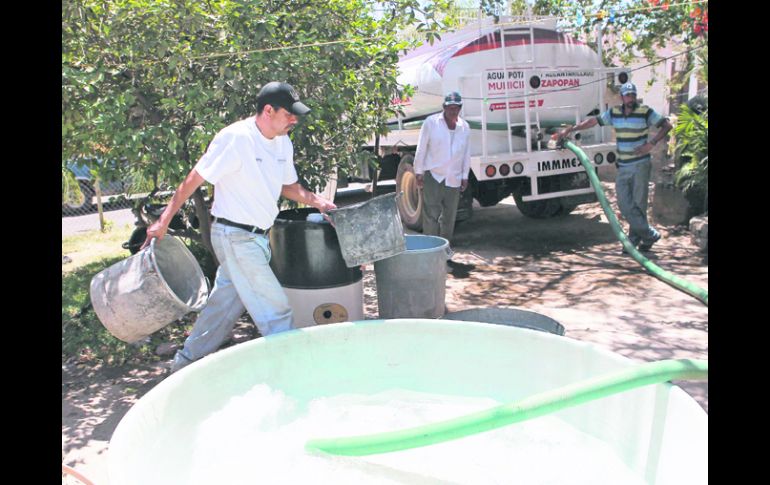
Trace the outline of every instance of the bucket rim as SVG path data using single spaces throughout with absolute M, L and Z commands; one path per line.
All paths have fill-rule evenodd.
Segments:
M 171 238 L 177 246 L 183 249 L 183 253 L 187 259 L 194 263 L 192 266 L 199 277 L 206 285 L 206 295 L 199 298 L 192 306 L 182 301 L 168 284 L 159 267 L 155 255 L 157 238 L 152 238 L 149 246 L 148 255 L 153 268 L 160 277 L 159 279 L 163 287 L 169 295 L 173 298 L 175 302 L 187 308 L 192 312 L 199 312 L 205 305 L 207 301 L 205 297 L 209 292 L 208 282 L 200 267 L 195 259 L 182 241 L 171 235 L 166 235 L 164 239 Z
M 337 208 L 328 210 L 327 213 L 329 216 L 333 216 L 334 214 L 346 212 L 360 208 L 371 203 L 386 199 L 392 198 L 398 201 L 399 198 L 403 196 L 403 192 L 392 192 L 390 193 L 382 194 L 360 202 L 342 207 L 337 207 Z
M 301 208 L 288 209 L 280 211 L 278 215 L 275 219 L 276 222 L 280 221 L 281 224 L 311 224 L 315 225 L 324 224 L 331 224 L 329 220 L 325 219 L 325 218 L 320 221 L 308 221 L 306 218 L 302 219 L 292 219 L 282 218 L 280 214 L 292 211 L 299 211 L 297 212 L 307 211 L 307 215 L 314 214 L 323 214 L 317 208 L 311 207 Z
M 441 319 L 456 321 L 471 321 L 485 323 L 496 324 L 506 326 L 511 326 L 550 333 L 561 336 L 565 336 L 566 330 L 563 324 L 551 317 L 545 314 L 525 308 L 514 306 L 504 306 L 500 307 L 473 307 L 446 313 Z M 534 324 L 524 323 L 509 325 L 505 323 L 491 322 L 487 322 L 479 320 L 472 320 L 464 318 L 469 317 L 476 312 L 483 312 L 485 311 L 500 311 L 502 312 L 511 311 L 515 313 L 522 313 L 532 315 L 552 325 L 555 331 L 547 330 Z
M 449 241 L 445 238 L 439 236 L 419 234 L 404 234 L 405 240 L 406 250 L 402 254 L 412 254 L 430 252 L 437 252 L 441 250 L 446 250 L 449 246 Z M 411 238 L 415 239 L 424 238 L 430 238 L 439 239 L 443 241 L 440 245 L 434 247 L 428 248 L 409 249 L 407 240 Z

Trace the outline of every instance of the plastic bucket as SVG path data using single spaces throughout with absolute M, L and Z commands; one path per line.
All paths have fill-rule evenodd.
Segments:
M 488 323 L 513 326 L 546 332 L 558 335 L 564 335 L 565 331 L 564 326 L 555 320 L 543 314 L 528 310 L 511 307 L 504 308 L 481 308 L 469 309 L 445 314 L 442 318 L 448 320 L 455 320 Z
M 378 301 L 379 318 L 439 318 L 445 313 L 445 304 L 448 240 L 437 236 L 415 235 L 406 235 L 406 251 L 398 255 L 374 263 Z
M 336 229 L 342 255 L 347 266 L 352 268 L 393 256 L 402 252 L 406 249 L 403 226 L 397 209 L 396 200 L 401 195 L 392 193 L 376 197 L 364 202 L 328 211 L 327 213 L 332 220 Z
M 107 330 L 118 339 L 131 343 L 138 341 L 191 312 L 199 312 L 205 305 L 208 294 L 207 282 L 196 259 L 179 239 L 167 235 L 161 240 L 153 239 L 148 247 L 100 272 L 92 278 L 90 286 L 90 298 L 96 315 Z
M 308 439 L 387 431 L 389 425 L 380 423 L 394 414 L 409 412 L 409 407 L 386 413 L 369 424 L 343 407 L 347 429 L 333 423 L 315 428 L 303 421 L 317 401 L 351 394 L 369 399 L 395 389 L 432 394 L 438 400 L 489 398 L 503 404 L 605 373 L 634 366 L 638 363 L 586 342 L 510 326 L 456 321 L 407 319 L 332 324 L 291 331 L 253 340 L 216 352 L 171 375 L 142 397 L 123 417 L 109 442 L 108 469 L 110 485 L 192 485 L 196 484 L 299 483 L 524 483 L 532 485 L 547 483 L 613 483 L 605 454 L 587 457 L 565 443 L 553 441 L 554 434 L 535 435 L 530 441 L 517 438 L 528 426 L 555 419 L 598 442 L 641 483 L 704 485 L 708 478 L 708 417 L 696 401 L 678 387 L 667 383 L 641 387 L 485 433 L 427 447 L 367 457 L 342 457 L 310 454 L 303 449 Z M 477 444 L 489 433 L 503 444 L 513 443 L 517 451 L 507 453 Z M 543 451 L 545 463 L 520 459 L 538 448 Z M 413 422 L 415 426 L 436 421 L 438 416 L 428 414 Z M 512 468 L 504 477 L 491 474 L 500 466 Z M 588 467 L 599 470 L 596 475 L 578 480 Z M 461 459 L 448 459 L 449 453 L 468 449 Z M 280 399 L 291 401 L 294 406 L 274 407 Z M 229 426 L 222 425 L 223 414 L 234 418 Z M 285 426 L 293 427 L 294 433 L 281 433 Z M 459 415 L 455 412 L 440 418 L 445 419 Z M 258 434 L 268 439 L 254 442 Z M 567 479 L 552 477 L 561 472 Z

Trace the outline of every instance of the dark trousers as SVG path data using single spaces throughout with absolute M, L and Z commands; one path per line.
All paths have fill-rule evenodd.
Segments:
M 460 187 L 447 187 L 445 181 L 437 182 L 429 171 L 425 171 L 423 179 L 424 180 L 423 197 L 424 201 L 423 220 L 423 234 L 439 236 L 446 239 L 451 243 L 451 239 L 453 235 L 458 204 L 460 197 Z

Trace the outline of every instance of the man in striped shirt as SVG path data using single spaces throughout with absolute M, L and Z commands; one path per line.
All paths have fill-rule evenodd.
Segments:
M 569 126 L 552 137 L 561 139 L 571 132 L 589 128 L 598 125 L 615 127 L 618 156 L 617 164 L 616 189 L 617 201 L 622 215 L 629 223 L 629 240 L 642 251 L 649 251 L 654 243 L 660 239 L 660 233 L 649 225 L 647 217 L 648 189 L 651 172 L 651 151 L 655 145 L 665 137 L 672 127 L 667 118 L 663 117 L 650 107 L 638 104 L 636 86 L 628 81 L 619 88 L 623 104 L 607 110 L 596 117 L 590 117 L 571 128 Z M 651 125 L 659 129 L 651 141 L 647 141 Z

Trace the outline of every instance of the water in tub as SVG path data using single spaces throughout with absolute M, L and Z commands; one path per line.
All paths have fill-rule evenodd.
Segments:
M 200 425 L 193 444 L 191 483 L 197 485 L 233 485 L 261 483 L 282 484 L 317 483 L 350 484 L 500 484 L 504 483 L 594 485 L 598 483 L 641 484 L 644 480 L 632 473 L 607 444 L 582 432 L 552 415 L 538 418 L 460 439 L 415 449 L 360 457 L 344 457 L 304 451 L 305 442 L 311 438 L 356 435 L 396 430 L 460 416 L 501 404 L 491 399 L 448 396 L 401 390 L 394 390 L 373 395 L 341 395 L 315 399 L 305 404 L 261 383 L 242 396 L 234 398 Z

